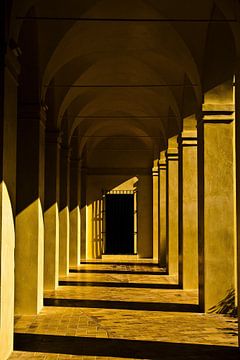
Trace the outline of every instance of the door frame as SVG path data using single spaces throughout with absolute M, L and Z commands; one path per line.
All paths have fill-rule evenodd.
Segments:
M 102 199 L 103 203 L 102 210 L 102 217 L 101 215 L 102 223 L 102 229 L 103 251 L 103 255 L 105 254 L 106 246 L 106 195 L 115 195 L 113 194 L 122 195 L 134 195 L 134 255 L 137 255 L 137 250 L 138 230 L 138 194 L 137 189 L 133 189 L 135 190 L 102 190 Z

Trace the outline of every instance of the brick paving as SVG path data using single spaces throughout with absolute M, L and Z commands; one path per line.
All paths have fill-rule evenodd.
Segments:
M 52 306 L 45 306 L 38 316 L 18 316 L 15 320 L 15 334 L 22 336 L 42 336 L 43 342 L 52 335 L 51 342 L 59 338 L 63 343 L 65 338 L 70 341 L 67 354 L 62 351 L 52 353 L 33 351 L 24 352 L 16 351 L 8 359 L 79 359 L 83 360 L 98 359 L 148 359 L 148 352 L 150 359 L 213 359 L 220 355 L 204 354 L 198 356 L 198 352 L 207 349 L 217 349 L 221 355 L 221 349 L 237 349 L 237 322 L 235 318 L 214 314 L 203 314 L 198 311 L 198 296 L 197 291 L 185 291 L 177 288 L 177 277 L 164 275 L 164 270 L 148 264 L 131 265 L 127 264 L 104 264 L 100 262 L 96 264 L 83 264 L 70 273 L 68 277 L 61 278 L 62 284 L 56 291 L 49 291 L 44 294 Z M 75 352 L 71 353 L 71 342 L 75 338 L 83 343 L 87 350 L 81 354 Z M 131 354 L 128 358 L 128 352 L 121 344 L 137 349 L 144 344 L 145 354 Z M 106 355 L 106 344 L 110 343 L 120 347 L 119 354 L 113 351 Z M 155 353 L 163 349 L 163 353 L 158 355 L 151 355 L 151 345 L 156 347 Z M 238 359 L 231 353 L 228 358 L 225 354 L 223 359 Z M 98 350 L 94 354 L 94 345 Z M 157 287 L 152 289 L 152 285 Z M 168 352 L 173 354 L 168 356 Z

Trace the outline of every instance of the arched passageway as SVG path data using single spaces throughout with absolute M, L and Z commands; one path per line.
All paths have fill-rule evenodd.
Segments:
M 231 320 L 231 333 L 217 332 L 219 348 L 206 348 L 202 344 L 217 345 L 207 329 L 213 327 L 224 329 L 224 318 L 192 313 L 194 309 L 202 313 L 215 312 L 236 314 L 239 297 L 239 188 L 239 38 L 239 3 L 234 0 L 204 0 L 194 5 L 188 0 L 181 4 L 175 0 L 166 1 L 152 0 L 112 1 L 108 0 L 64 1 L 13 0 L 1 2 L 1 18 L 0 116 L 1 122 L 0 246 L 1 251 L 0 274 L 0 359 L 6 360 L 13 349 L 14 315 L 16 320 L 16 347 L 23 350 L 28 338 L 20 335 L 31 332 L 32 350 L 41 350 L 43 328 L 48 320 L 51 331 L 59 312 L 80 320 L 83 307 L 89 307 L 89 313 L 82 320 L 91 323 L 85 327 L 91 339 L 86 349 L 92 349 L 94 344 L 103 350 L 79 353 L 70 334 L 61 334 L 69 344 L 61 348 L 60 354 L 146 358 L 157 358 L 162 350 L 166 359 L 179 351 L 186 358 L 198 352 L 207 358 L 208 349 L 213 357 L 219 352 L 227 358 L 235 358 L 237 349 L 236 320 Z M 129 328 L 124 326 L 117 333 L 103 323 L 114 321 L 103 312 L 102 334 L 106 330 L 108 342 L 93 340 L 91 319 L 98 324 L 99 311 L 92 310 L 94 303 L 96 308 L 113 307 L 121 324 L 124 318 L 130 316 L 129 344 L 131 351 L 117 354 L 126 342 L 113 342 Z M 169 334 L 159 335 L 170 320 L 187 322 L 187 331 L 192 332 L 191 324 L 197 322 L 198 328 L 193 347 L 170 346 L 159 343 L 175 343 L 176 332 L 173 325 Z M 51 341 L 57 346 L 61 335 L 54 328 Z M 127 312 L 121 319 L 122 305 L 126 311 L 138 310 L 139 317 Z M 141 334 L 139 327 L 144 327 L 144 316 L 150 321 L 147 330 Z M 202 340 L 201 331 L 205 321 L 208 341 Z M 118 205 L 110 205 L 110 197 L 119 197 Z M 186 332 L 178 342 L 188 343 Z M 79 339 L 85 348 L 84 336 L 78 334 Z M 103 287 L 108 299 L 101 299 Z M 153 352 L 147 350 L 156 339 Z M 150 338 L 147 332 L 154 323 Z M 122 206 L 128 194 L 129 203 Z M 147 301 L 148 288 L 152 298 Z M 116 261 L 126 262 L 117 266 Z

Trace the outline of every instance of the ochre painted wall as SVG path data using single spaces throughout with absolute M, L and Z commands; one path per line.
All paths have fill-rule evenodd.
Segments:
M 151 175 L 141 175 L 137 176 L 127 175 L 87 175 L 87 205 L 88 203 L 87 213 L 87 259 L 101 257 L 103 245 L 103 238 L 102 234 L 103 224 L 103 216 L 102 209 L 103 205 L 102 194 L 102 190 L 137 190 L 138 231 L 137 242 L 137 252 L 140 257 L 152 257 L 152 182 Z

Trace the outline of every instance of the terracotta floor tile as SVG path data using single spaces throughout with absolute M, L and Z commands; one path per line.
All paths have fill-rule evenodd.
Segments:
M 16 316 L 15 321 L 15 333 L 28 334 L 41 334 L 98 339 L 122 339 L 128 341 L 153 341 L 158 343 L 204 345 L 215 345 L 233 347 L 237 347 L 237 319 L 215 314 L 202 314 L 197 311 L 198 297 L 197 291 L 186 291 L 176 288 L 177 278 L 173 276 L 159 275 L 160 269 L 155 265 L 149 266 L 147 262 L 138 265 L 118 264 L 104 264 L 100 262 L 96 264 L 84 264 L 73 270 L 82 272 L 71 272 L 68 277 L 61 278 L 62 281 L 72 281 L 71 285 L 60 285 L 56 291 L 45 291 L 45 298 L 77 301 L 77 307 L 65 306 L 45 306 L 38 316 Z M 58 359 L 63 360 L 71 359 L 102 360 L 113 359 L 113 357 L 57 354 L 27 353 L 15 351 L 8 359 Z M 136 274 L 145 270 L 145 274 Z

